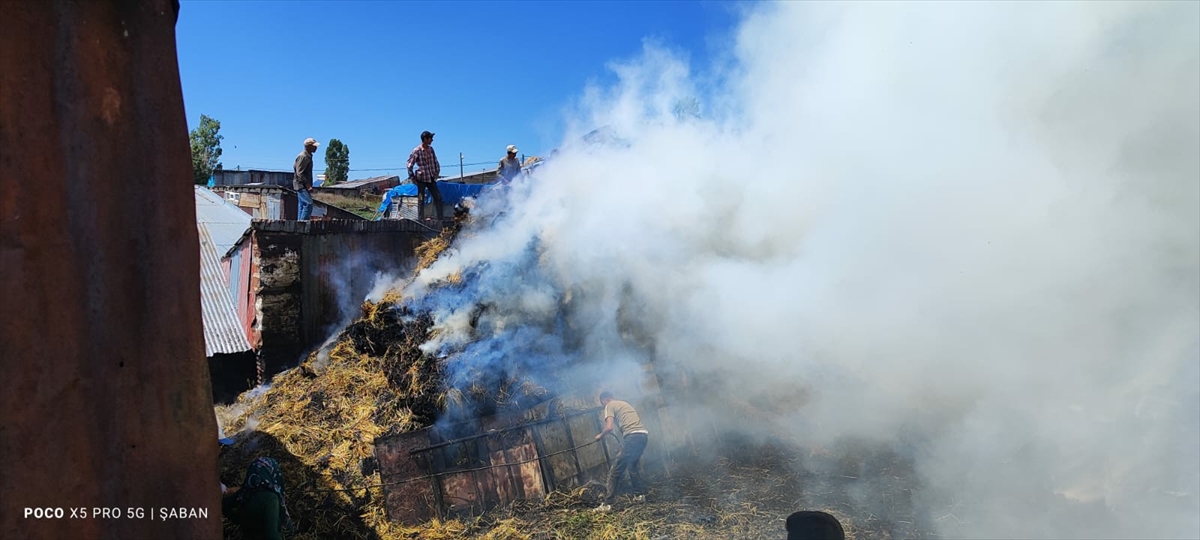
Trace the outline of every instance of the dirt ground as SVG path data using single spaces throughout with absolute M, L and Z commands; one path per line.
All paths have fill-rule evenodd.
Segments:
M 926 517 L 914 506 L 914 494 L 919 488 L 910 463 L 890 448 L 851 440 L 830 449 L 790 450 L 779 444 L 725 444 L 718 455 L 688 457 L 684 463 L 651 471 L 652 487 L 646 502 L 638 503 L 623 495 L 608 513 L 594 511 L 603 490 L 595 483 L 572 491 L 553 493 L 543 501 L 525 501 L 472 518 L 445 522 L 435 521 L 413 528 L 402 528 L 397 532 L 408 538 L 516 538 L 534 540 L 565 539 L 676 539 L 783 538 L 785 517 L 796 510 L 823 510 L 838 517 L 851 540 L 936 537 Z

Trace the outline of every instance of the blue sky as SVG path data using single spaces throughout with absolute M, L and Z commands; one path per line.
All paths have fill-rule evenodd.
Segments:
M 561 143 L 563 110 L 578 98 L 589 81 L 612 82 L 605 63 L 636 56 L 647 37 L 688 54 L 693 66 L 705 66 L 721 47 L 735 22 L 737 5 L 709 2 L 512 2 L 268 1 L 183 1 L 177 26 L 178 55 L 189 130 L 203 113 L 220 120 L 224 168 L 289 170 L 306 136 L 322 142 L 315 168 L 324 169 L 324 145 L 333 137 L 351 147 L 351 179 L 398 171 L 423 130 L 433 131 L 444 176 L 456 171 L 459 151 L 468 163 L 488 163 L 466 167 L 468 172 L 493 166 L 509 143 L 518 145 L 524 155 L 544 155 Z

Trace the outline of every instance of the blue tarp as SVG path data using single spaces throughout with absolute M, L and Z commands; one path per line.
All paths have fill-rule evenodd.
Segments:
M 498 183 L 478 184 L 470 184 L 438 181 L 437 185 L 444 205 L 455 205 L 464 198 L 476 197 L 483 191 Z M 416 197 L 418 190 L 415 184 L 410 183 L 397 186 L 386 192 L 378 211 L 381 215 L 386 213 L 394 197 L 407 196 Z

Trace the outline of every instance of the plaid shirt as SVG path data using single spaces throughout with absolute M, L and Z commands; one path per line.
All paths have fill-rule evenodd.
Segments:
M 415 174 L 415 178 L 419 181 L 426 182 L 435 182 L 440 173 L 440 166 L 437 160 L 436 155 L 432 146 L 427 148 L 423 145 L 418 145 L 410 154 L 407 163 L 407 168 L 411 171 L 415 164 L 418 168 Z

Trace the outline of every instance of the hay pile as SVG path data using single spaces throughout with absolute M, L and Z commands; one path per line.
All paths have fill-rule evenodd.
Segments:
M 267 388 L 244 393 L 233 405 L 217 407 L 217 416 L 227 434 L 236 434 L 234 446 L 222 449 L 220 460 L 222 482 L 231 487 L 242 483 L 246 466 L 260 455 L 274 457 L 283 467 L 288 497 L 287 505 L 296 524 L 294 538 L 386 538 L 406 535 L 386 520 L 382 504 L 381 478 L 373 454 L 375 438 L 430 426 L 445 414 L 472 415 L 486 414 L 548 397 L 547 391 L 517 376 L 466 378 L 459 387 L 446 387 L 441 362 L 418 349 L 430 338 L 432 321 L 428 314 L 411 312 L 397 292 L 388 293 L 377 303 L 364 303 L 361 317 L 342 331 L 332 346 L 310 355 L 299 367 L 277 375 Z M 418 248 L 419 269 L 429 267 L 453 242 L 459 228 L 454 226 Z M 241 538 L 235 526 L 226 525 L 226 538 Z
M 406 316 L 394 306 L 395 298 L 364 306 L 364 317 L 347 328 L 328 353 L 311 355 L 300 367 L 278 375 L 266 391 L 243 394 L 234 405 L 218 408 L 218 415 L 227 433 L 241 432 L 233 446 L 221 452 L 221 480 L 228 485 L 240 485 L 246 465 L 262 454 L 276 458 L 283 468 L 288 492 L 288 507 L 297 524 L 296 538 L 372 538 L 389 531 L 381 504 L 380 475 L 373 456 L 374 439 L 389 432 L 402 432 L 426 426 L 436 420 L 444 395 L 436 361 L 421 354 L 417 347 L 426 340 L 431 322 L 427 316 Z M 236 530 L 227 529 L 227 538 L 237 538 Z
M 418 258 L 418 263 L 415 272 L 419 272 L 433 264 L 444 251 L 451 245 L 461 229 L 463 223 L 463 219 L 456 218 L 456 226 L 444 229 L 438 236 L 423 243 L 416 248 L 416 254 Z
M 379 538 L 399 535 L 386 520 L 382 504 L 381 478 L 373 454 L 373 440 L 383 435 L 408 431 L 431 425 L 445 408 L 447 397 L 438 361 L 422 353 L 418 347 L 428 339 L 432 322 L 428 314 L 410 313 L 401 303 L 399 293 L 388 292 L 379 303 L 364 303 L 361 318 L 344 329 L 331 347 L 311 354 L 300 366 L 276 376 L 268 388 L 246 392 L 233 405 L 217 407 L 217 414 L 226 433 L 238 433 L 233 446 L 223 449 L 220 457 L 221 479 L 228 486 L 240 485 L 246 466 L 258 456 L 273 456 L 283 467 L 288 498 L 287 504 L 296 526 L 294 538 Z M 418 247 L 419 269 L 430 266 L 450 245 L 459 230 L 456 225 Z M 226 538 L 241 538 L 236 527 L 226 524 Z

